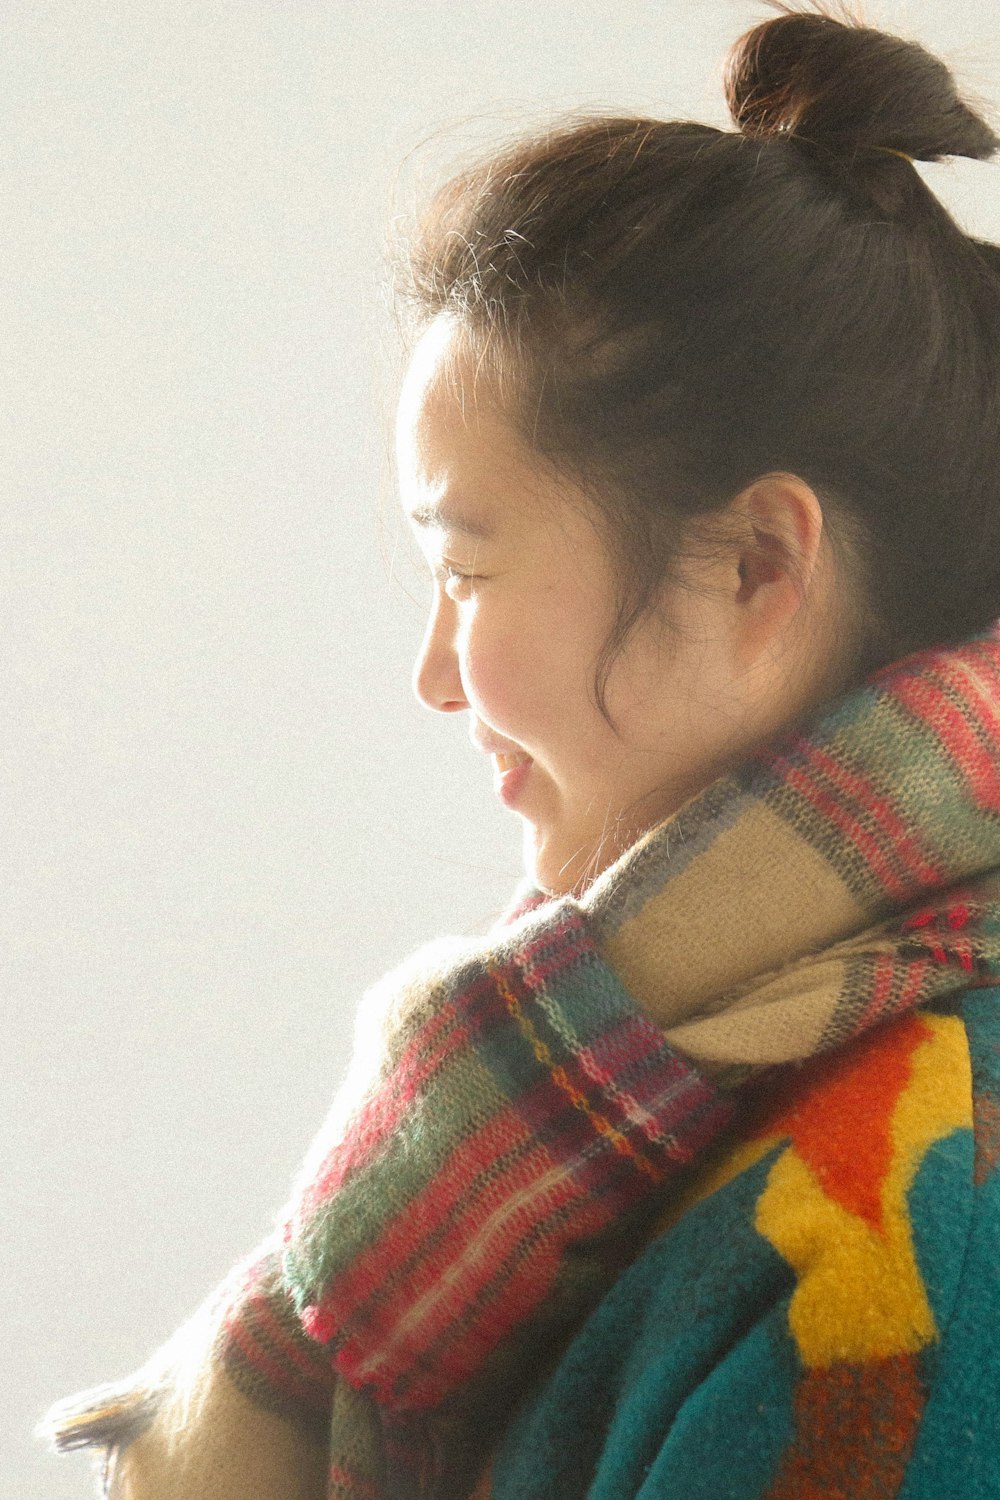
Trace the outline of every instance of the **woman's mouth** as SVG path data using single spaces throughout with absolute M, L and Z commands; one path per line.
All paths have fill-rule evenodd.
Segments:
M 530 763 L 530 757 L 523 753 L 518 752 L 509 754 L 495 754 L 493 758 L 497 767 L 502 774 L 519 764 Z
M 520 753 L 503 755 L 494 753 L 493 758 L 495 770 L 494 787 L 504 804 L 509 807 L 514 805 L 528 776 L 532 762 L 531 757 Z

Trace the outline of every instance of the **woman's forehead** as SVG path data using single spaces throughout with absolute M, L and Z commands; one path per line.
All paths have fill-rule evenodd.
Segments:
M 402 387 L 397 417 L 397 456 L 402 503 L 411 521 L 419 527 L 451 529 L 480 540 L 523 523 L 531 529 L 554 522 L 563 531 L 571 513 L 593 527 L 594 506 L 573 481 L 560 473 L 525 443 L 496 399 L 495 391 L 475 346 L 453 316 L 440 314 L 428 327 L 415 348 Z
M 459 472 L 463 489 L 468 484 L 488 492 L 495 487 L 500 472 L 508 484 L 513 477 L 526 481 L 537 464 L 497 405 L 488 382 L 477 369 L 476 361 L 452 321 L 435 320 L 416 347 L 402 385 L 397 411 L 396 441 L 401 480 L 438 490 L 447 484 L 450 471 Z
M 475 430 L 484 422 L 493 428 L 500 419 L 494 388 L 487 374 L 482 354 L 476 351 L 469 337 L 453 315 L 441 314 L 429 324 L 413 349 L 401 386 L 397 412 L 397 423 L 414 426 L 429 412 L 442 424 L 461 424 Z

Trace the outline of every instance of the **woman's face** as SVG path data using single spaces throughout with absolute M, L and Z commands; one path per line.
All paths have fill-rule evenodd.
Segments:
M 722 772 L 743 701 L 734 683 L 729 647 L 704 596 L 686 589 L 673 590 L 669 612 L 680 633 L 668 639 L 653 619 L 639 625 L 612 666 L 605 696 L 618 736 L 596 707 L 593 684 L 597 657 L 615 617 L 611 563 L 583 493 L 543 471 L 486 399 L 475 400 L 474 370 L 458 355 L 456 329 L 441 317 L 420 341 L 405 380 L 398 411 L 397 456 L 402 503 L 434 577 L 430 615 L 414 673 L 414 692 L 427 707 L 468 716 L 468 732 L 476 748 L 531 760 L 504 774 L 505 761 L 493 761 L 494 783 L 501 798 L 523 820 L 526 873 L 551 894 L 578 893 L 639 836 Z

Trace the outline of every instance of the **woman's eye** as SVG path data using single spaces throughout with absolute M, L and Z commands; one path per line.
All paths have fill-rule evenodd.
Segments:
M 442 586 L 449 597 L 454 599 L 467 596 L 478 576 L 474 574 L 465 574 L 450 564 L 444 562 L 439 570 L 443 581 Z

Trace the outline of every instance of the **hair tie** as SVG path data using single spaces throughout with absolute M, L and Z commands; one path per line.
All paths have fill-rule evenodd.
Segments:
M 823 144 L 781 125 L 775 132 L 764 132 L 765 139 L 769 135 L 773 138 L 783 138 L 800 142 L 813 146 L 822 146 Z M 906 161 L 911 165 L 915 165 L 915 158 L 899 149 L 873 145 L 860 147 L 859 149 L 868 149 L 895 155 Z M 750 136 L 748 132 L 741 131 L 745 138 L 759 138 Z M 828 152 L 832 149 L 827 143 L 824 147 Z
M 906 153 L 896 149 L 877 146 L 872 146 L 870 149 L 895 155 L 906 161 L 911 165 L 915 165 L 915 159 Z

